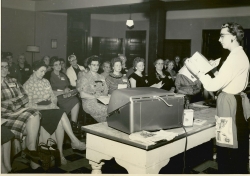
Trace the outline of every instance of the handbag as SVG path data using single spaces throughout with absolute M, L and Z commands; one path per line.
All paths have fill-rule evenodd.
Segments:
M 57 147 L 57 143 L 52 138 L 48 138 L 46 144 L 42 142 L 40 143 L 39 144 L 37 148 L 38 154 L 40 158 L 40 163 L 42 168 L 46 171 L 53 167 L 62 165 L 61 164 L 60 155 L 60 153 Z

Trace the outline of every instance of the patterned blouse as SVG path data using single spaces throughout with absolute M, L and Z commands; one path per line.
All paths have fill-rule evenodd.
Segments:
M 50 106 L 45 109 L 59 109 L 57 106 L 57 98 L 54 94 L 52 90 L 51 86 L 48 80 L 43 78 L 44 79 L 38 79 L 33 75 L 31 75 L 31 76 L 26 82 L 23 86 L 28 95 L 29 99 L 28 107 L 38 108 L 37 107 L 37 103 L 42 101 L 45 100 L 50 99 L 51 103 L 52 102 Z
M 125 78 L 122 74 L 118 75 L 113 74 L 115 73 L 110 73 L 109 76 L 105 77 L 107 78 L 105 79 L 109 90 L 109 92 L 107 93 L 112 94 L 113 91 L 117 89 L 118 89 L 118 84 L 123 84 L 127 85 L 127 88 L 130 88 L 130 84 L 129 81 L 125 75 Z
M 27 95 L 20 83 L 19 83 L 14 79 L 7 77 L 6 77 L 2 83 L 1 86 L 1 113 L 2 117 L 5 113 L 11 113 L 15 112 L 16 107 L 21 107 L 28 103 L 29 100 Z M 12 101 L 6 102 L 4 102 L 4 101 L 12 99 Z

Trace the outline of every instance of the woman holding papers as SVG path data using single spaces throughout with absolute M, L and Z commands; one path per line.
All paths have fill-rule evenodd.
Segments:
M 130 88 L 130 84 L 126 76 L 125 76 L 121 73 L 122 67 L 122 60 L 119 58 L 115 58 L 111 60 L 111 65 L 113 72 L 112 72 L 106 77 L 106 81 L 109 91 L 107 92 L 111 95 L 114 90 L 124 88 Z
M 175 91 L 175 86 L 171 76 L 169 72 L 167 72 L 163 71 L 164 64 L 164 60 L 162 59 L 157 59 L 154 63 L 155 68 L 155 72 L 151 75 L 149 77 L 149 85 L 158 84 L 156 83 L 162 82 L 163 86 L 160 88 L 171 92 L 173 92 Z
M 60 59 L 56 57 L 52 57 L 50 60 L 50 66 L 51 66 L 53 70 L 50 75 L 49 79 L 52 89 L 58 100 L 58 106 L 67 114 L 71 113 L 71 125 L 74 133 L 78 133 L 80 132 L 80 128 L 77 123 L 80 104 L 80 103 L 77 97 L 75 95 L 79 92 L 75 89 L 71 89 L 70 82 L 68 78 L 65 74 L 61 72 L 61 66 Z
M 249 133 L 247 120 L 249 121 L 250 113 L 249 115 L 250 109 L 249 100 L 243 92 L 248 84 L 249 70 L 249 60 L 243 49 L 240 45 L 242 42 L 244 35 L 243 27 L 236 23 L 225 23 L 221 28 L 219 41 L 223 48 L 227 49 L 231 52 L 219 70 L 214 79 L 207 75 L 199 68 L 193 66 L 191 59 L 188 59 L 185 63 L 189 70 L 199 78 L 203 84 L 205 89 L 209 91 L 213 91 L 222 90 L 217 99 L 216 133 L 218 169 L 220 173 L 227 174 L 248 174 L 248 168 L 249 144 Z M 209 63 L 213 65 L 213 61 Z
M 97 73 L 99 68 L 100 62 L 100 58 L 97 56 L 92 56 L 87 59 L 87 64 L 89 68 L 89 72 L 86 73 L 83 71 L 79 73 L 77 83 L 77 89 L 79 92 L 82 99 L 82 105 L 85 112 L 90 114 L 97 122 L 105 122 L 108 114 L 107 113 L 107 106 L 98 102 L 97 99 L 101 96 L 107 96 L 108 92 L 108 89 L 104 76 L 101 75 Z
M 20 141 L 22 141 L 24 135 L 26 135 L 26 140 L 25 140 L 27 148 L 26 147 L 25 152 L 32 160 L 38 158 L 38 154 L 36 150 L 36 141 L 38 133 L 40 122 L 40 114 L 37 110 L 30 108 L 23 108 L 29 102 L 28 96 L 24 90 L 21 84 L 14 79 L 7 77 L 9 67 L 7 59 L 1 59 L 1 121 L 6 121 L 2 125 L 2 129 L 7 128 L 14 134 L 14 138 Z M 6 161 L 11 158 L 6 157 L 5 167 L 8 173 L 11 169 L 10 161 Z M 5 147 L 1 149 L 8 149 L 4 152 L 11 152 L 7 150 L 9 149 Z M 31 162 L 31 166 L 33 169 L 33 162 Z M 4 135 L 3 133 L 0 135 Z M 4 157 L 6 156 L 1 156 Z
M 66 132 L 71 140 L 71 145 L 73 149 L 85 150 L 85 143 L 79 141 L 74 134 L 71 127 L 70 122 L 68 118 L 66 113 L 57 106 L 57 97 L 55 96 L 48 80 L 43 78 L 46 71 L 46 66 L 42 61 L 38 61 L 33 64 L 33 73 L 29 79 L 28 79 L 24 85 L 24 88 L 27 93 L 29 98 L 29 102 L 27 104 L 28 107 L 39 110 L 42 116 L 41 123 L 41 129 L 40 142 L 46 143 L 47 139 L 52 136 L 57 142 L 58 148 L 60 152 L 61 160 L 61 164 L 66 165 L 68 161 L 64 158 L 62 146 L 63 146 L 64 132 Z

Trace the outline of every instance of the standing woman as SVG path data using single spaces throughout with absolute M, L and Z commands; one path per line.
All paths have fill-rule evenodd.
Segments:
M 219 41 L 224 49 L 228 49 L 230 53 L 225 61 L 219 70 L 217 75 L 213 78 L 203 73 L 197 68 L 193 66 L 189 58 L 185 63 L 189 70 L 195 74 L 201 81 L 205 89 L 209 91 L 213 91 L 222 90 L 217 99 L 216 133 L 218 170 L 221 174 L 248 174 L 249 136 L 248 125 L 250 114 L 248 113 L 250 109 L 249 101 L 244 93 L 241 92 L 245 90 L 248 83 L 249 71 L 249 60 L 241 45 L 244 35 L 243 27 L 236 23 L 225 23 L 221 28 Z M 210 63 L 214 65 L 214 62 Z
M 106 84 L 104 76 L 101 75 L 97 73 L 99 69 L 100 63 L 100 58 L 97 56 L 92 56 L 88 58 L 87 63 L 89 70 L 87 73 L 83 71 L 80 72 L 78 76 L 79 78 L 77 81 L 77 89 L 79 92 L 82 99 L 82 103 L 83 109 L 86 113 L 90 114 L 97 122 L 105 122 L 108 114 L 107 113 L 107 106 L 103 104 L 99 103 L 98 104 L 97 98 L 101 96 L 107 96 L 108 92 L 108 88 Z
M 80 104 L 79 106 L 79 102 L 78 98 L 74 95 L 79 92 L 75 89 L 71 89 L 70 83 L 68 78 L 65 74 L 61 72 L 61 66 L 60 59 L 56 57 L 52 57 L 50 60 L 50 67 L 51 65 L 53 71 L 52 72 L 49 79 L 52 89 L 58 100 L 58 106 L 67 114 L 71 113 L 71 122 L 72 128 L 75 133 L 79 133 L 80 129 L 77 124 L 79 110 Z
M 48 137 L 55 137 L 60 154 L 61 158 L 61 164 L 66 165 L 68 161 L 64 158 L 62 145 L 63 147 L 64 132 L 66 132 L 71 140 L 71 147 L 74 149 L 85 150 L 86 148 L 85 143 L 79 141 L 76 137 L 73 132 L 68 118 L 65 112 L 57 107 L 57 98 L 54 94 L 50 84 L 48 80 L 43 78 L 46 71 L 46 66 L 42 61 L 38 61 L 33 64 L 33 73 L 29 79 L 28 79 L 24 85 L 24 88 L 28 95 L 29 99 L 28 107 L 33 108 L 39 110 L 42 116 L 41 123 L 41 138 L 40 136 L 41 142 L 46 143 Z
M 118 89 L 119 86 L 123 88 L 130 88 L 130 85 L 128 80 L 126 76 L 123 76 L 122 72 L 121 74 L 122 66 L 122 62 L 120 58 L 115 58 L 111 60 L 111 64 L 113 72 L 110 73 L 109 76 L 106 77 L 106 81 L 109 91 L 107 92 L 111 95 L 114 90 Z
M 77 64 L 77 59 L 75 55 L 73 54 L 68 57 L 68 61 L 69 61 L 71 66 L 67 69 L 66 73 L 70 81 L 70 83 L 72 87 L 76 87 L 77 76 L 80 71 L 86 71 L 84 67 L 80 65 Z

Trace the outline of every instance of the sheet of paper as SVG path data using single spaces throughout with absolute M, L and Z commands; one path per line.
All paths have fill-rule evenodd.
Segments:
M 214 66 L 210 65 L 209 61 L 201 54 L 199 52 L 195 52 L 191 58 L 189 59 L 195 64 L 196 68 L 199 68 L 199 70 L 205 73 L 206 73 L 213 69 L 213 68 L 217 66 Z M 216 64 L 218 62 L 217 60 Z
M 127 84 L 118 84 L 118 89 L 122 89 L 127 88 Z
M 197 80 L 193 75 L 187 68 L 185 65 L 179 70 L 179 74 L 181 74 L 187 77 L 192 81 L 195 82 Z
M 101 96 L 97 98 L 99 101 L 106 105 L 109 104 L 110 98 L 110 96 Z

